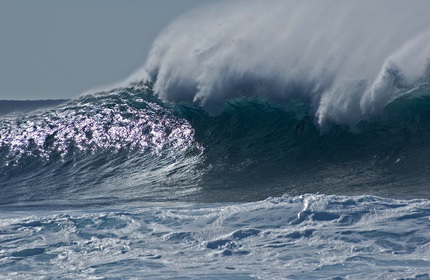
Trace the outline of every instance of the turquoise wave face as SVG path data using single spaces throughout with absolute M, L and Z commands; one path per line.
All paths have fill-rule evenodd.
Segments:
M 3 204 L 34 201 L 42 202 L 47 198 L 78 205 L 140 200 L 148 201 L 181 200 L 213 201 L 256 200 L 275 195 L 315 192 L 349 194 L 371 193 L 385 196 L 402 197 L 430 196 L 427 186 L 430 161 L 426 155 L 430 152 L 430 110 L 430 88 L 424 84 L 414 89 L 407 91 L 387 105 L 381 112 L 361 121 L 354 127 L 331 123 L 322 131 L 311 114 L 311 104 L 306 100 L 292 99 L 287 103 L 276 104 L 260 97 L 230 99 L 214 114 L 209 114 L 198 105 L 190 103 L 168 104 L 159 100 L 148 85 L 136 85 L 100 94 L 85 96 L 54 109 L 21 116 L 10 116 L 0 119 L 0 190 Z

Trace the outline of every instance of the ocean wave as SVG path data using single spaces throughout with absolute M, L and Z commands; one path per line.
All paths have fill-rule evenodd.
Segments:
M 0 124 L 0 162 L 2 203 L 31 202 L 43 203 L 49 193 L 49 199 L 68 204 L 85 205 L 139 200 L 150 201 L 176 200 L 227 201 L 263 199 L 272 195 L 312 193 L 360 194 L 365 193 L 396 197 L 430 197 L 427 185 L 430 162 L 425 155 L 429 152 L 430 113 L 428 107 L 430 100 L 429 86 L 425 84 L 414 89 L 402 92 L 401 96 L 389 103 L 379 114 L 358 123 L 354 128 L 333 122 L 321 131 L 316 118 L 309 114 L 312 104 L 299 99 L 291 99 L 288 104 L 280 104 L 260 97 L 231 99 L 224 104 L 218 114 L 211 115 L 196 103 L 171 104 L 162 102 L 149 85 L 137 85 L 83 97 L 56 108 L 26 115 L 3 117 Z
M 12 114 L 0 117 L 0 277 L 9 279 L 66 277 L 72 279 L 126 278 L 169 279 L 302 279 L 428 279 L 430 262 L 430 187 L 430 43 L 429 0 L 402 1 L 338 0 L 316 1 L 270 0 L 221 3 L 191 13 L 172 23 L 157 39 L 143 69 L 120 86 L 85 95 L 54 108 L 23 114 Z

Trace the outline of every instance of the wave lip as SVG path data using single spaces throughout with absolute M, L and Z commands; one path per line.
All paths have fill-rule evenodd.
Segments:
M 250 1 L 246 3 L 217 5 L 193 12 L 172 23 L 157 39 L 142 70 L 129 79 L 148 79 L 154 83 L 154 90 L 162 99 L 176 102 L 185 101 L 199 102 L 209 112 L 217 111 L 224 101 L 238 96 L 263 95 L 275 101 L 287 101 L 296 96 L 312 103 L 310 114 L 315 116 L 319 125 L 324 127 L 327 122 L 352 125 L 377 113 L 400 94 L 401 90 L 412 88 L 420 83 L 429 81 L 430 37 L 430 21 L 426 13 L 430 8 L 430 4 L 425 1 L 414 1 L 408 6 L 402 1 L 347 1 L 332 0 L 328 2 L 288 0 L 267 2 Z

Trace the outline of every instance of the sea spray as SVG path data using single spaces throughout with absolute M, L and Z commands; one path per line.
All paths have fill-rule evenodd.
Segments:
M 142 70 L 132 76 L 129 80 L 149 79 L 154 85 L 154 90 L 163 100 L 199 102 L 208 112 L 217 112 L 223 102 L 234 97 L 261 95 L 273 100 L 287 102 L 293 97 L 309 100 L 312 104 L 310 114 L 314 115 L 319 126 L 324 127 L 329 121 L 353 126 L 359 121 L 376 114 L 407 89 L 429 80 L 430 37 L 430 21 L 427 14 L 430 7 L 429 1 L 345 1 L 333 0 L 321 2 L 289 0 L 285 1 L 250 1 L 212 6 L 192 12 L 173 22 L 157 39 Z

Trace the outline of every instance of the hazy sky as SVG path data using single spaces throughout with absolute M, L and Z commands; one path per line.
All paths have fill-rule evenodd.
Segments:
M 175 18 L 193 9 L 219 0 L 77 0 L 70 1 L 59 0 L 0 0 L 0 99 L 47 99 L 75 97 L 84 91 L 123 80 L 144 64 L 148 51 L 157 34 Z

